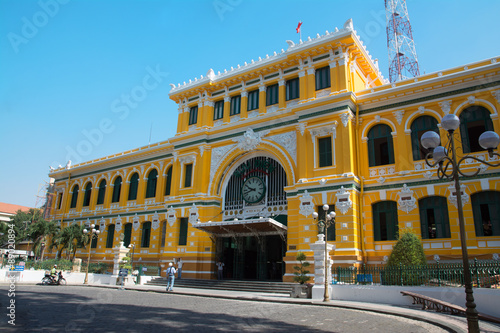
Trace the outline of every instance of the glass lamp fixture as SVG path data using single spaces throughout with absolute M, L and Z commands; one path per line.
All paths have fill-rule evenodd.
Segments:
M 458 128 L 460 124 L 460 120 L 456 115 L 452 114 L 446 114 L 442 119 L 441 124 L 442 128 L 450 132 L 450 131 L 454 131 Z

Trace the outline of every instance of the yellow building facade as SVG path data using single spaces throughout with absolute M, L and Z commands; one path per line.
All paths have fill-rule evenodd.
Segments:
M 383 264 L 395 243 L 398 231 L 411 226 L 421 237 L 429 261 L 437 255 L 443 260 L 459 260 L 461 256 L 456 195 L 451 182 L 437 179 L 436 168 L 427 167 L 423 158 L 425 154 L 419 143 L 420 136 L 427 130 L 436 130 L 444 139 L 447 133 L 438 125 L 445 114 L 456 114 L 462 120 L 456 139 L 464 152 L 489 160 L 487 152 L 477 145 L 477 136 L 486 129 L 500 133 L 500 57 L 388 84 L 348 20 L 342 29 L 296 44 L 289 40 L 287 49 L 219 73 L 209 70 L 207 74 L 183 84 L 171 85 L 170 98 L 178 104 L 177 134 L 166 141 L 52 171 L 49 176 L 55 179 L 51 217 L 65 227 L 73 223 L 98 225 L 101 232 L 92 252 L 92 261 L 111 262 L 121 234 L 125 237 L 125 245 L 135 244 L 134 262 L 165 268 L 171 260 L 183 258 L 183 278 L 215 278 L 215 261 L 224 261 L 226 278 L 292 281 L 296 252 L 303 251 L 312 259 L 310 244 L 316 242 L 318 230 L 311 214 L 326 203 L 337 213 L 335 225 L 328 230 L 328 240 L 336 247 L 331 253 L 335 265 Z M 477 176 L 462 179 L 462 192 L 469 256 L 488 260 L 500 250 L 500 168 L 483 167 Z M 471 159 L 464 171 L 471 172 L 480 166 Z

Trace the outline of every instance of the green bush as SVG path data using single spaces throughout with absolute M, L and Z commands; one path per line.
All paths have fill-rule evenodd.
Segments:
M 73 264 L 70 260 L 62 259 L 49 259 L 47 260 L 34 262 L 33 260 L 26 261 L 26 265 L 25 269 L 29 269 L 33 267 L 36 270 L 51 270 L 54 264 L 58 265 L 57 266 L 57 270 L 70 271 L 72 270 Z
M 304 253 L 300 252 L 298 252 L 296 258 L 300 263 L 300 266 L 294 266 L 294 271 L 295 269 L 293 280 L 298 283 L 303 284 L 307 283 L 310 279 L 310 277 L 306 275 L 311 271 L 305 269 L 310 266 L 309 262 L 305 261 L 306 257 Z
M 394 246 L 389 258 L 387 265 L 392 270 L 397 269 L 400 273 L 394 275 L 399 275 L 396 279 L 395 284 L 412 285 L 418 285 L 423 283 L 423 272 L 427 265 L 427 262 L 421 241 L 412 228 L 405 228 L 400 231 L 399 238 Z M 413 266 L 414 267 L 421 267 L 418 270 L 408 269 Z
M 89 265 L 89 273 L 104 274 L 109 271 L 111 271 L 112 268 L 110 264 L 102 262 L 92 263 L 92 261 Z

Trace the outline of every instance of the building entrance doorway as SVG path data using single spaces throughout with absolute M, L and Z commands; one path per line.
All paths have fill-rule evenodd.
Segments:
M 284 272 L 284 265 L 283 258 L 285 254 L 286 245 L 282 238 L 278 235 L 254 237 L 256 236 L 231 237 L 219 238 L 218 244 L 221 256 L 220 260 L 225 263 L 224 278 L 229 279 L 272 281 L 282 281 L 282 277 Z

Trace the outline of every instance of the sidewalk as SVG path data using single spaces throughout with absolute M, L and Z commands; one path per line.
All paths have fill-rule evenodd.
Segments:
M 222 290 L 202 289 L 175 287 L 173 292 L 166 292 L 165 286 L 139 285 L 133 286 L 126 286 L 125 289 L 146 292 L 168 293 L 178 295 L 218 298 L 252 301 L 267 302 L 274 302 L 294 304 L 302 304 L 320 306 L 329 306 L 335 308 L 341 308 L 375 312 L 383 314 L 399 316 L 415 320 L 424 321 L 439 326 L 452 332 L 467 332 L 467 322 L 465 317 L 451 315 L 440 313 L 430 310 L 421 310 L 421 306 L 409 307 L 403 307 L 371 303 L 335 300 L 329 302 L 325 302 L 318 300 L 291 298 L 287 295 L 252 292 Z M 496 332 L 500 333 L 500 326 L 484 321 L 479 322 L 481 332 Z M 91 284 L 87 287 L 93 287 L 119 289 L 120 286 L 96 284 Z

